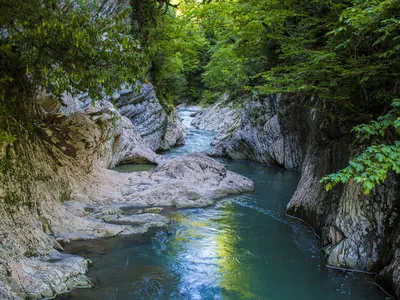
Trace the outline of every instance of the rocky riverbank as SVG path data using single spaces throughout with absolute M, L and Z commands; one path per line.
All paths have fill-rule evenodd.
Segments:
M 156 127 L 154 132 L 148 135 L 138 129 L 131 120 L 123 116 L 110 101 L 99 101 L 93 107 L 84 95 L 78 99 L 64 98 L 65 107 L 61 107 L 48 96 L 42 97 L 49 97 L 46 102 L 40 101 L 44 108 L 41 121 L 33 133 L 17 124 L 11 125 L 22 132 L 17 140 L 1 146 L 0 157 L 1 166 L 0 180 L 9 184 L 0 186 L 0 299 L 33 299 L 48 298 L 77 286 L 89 286 L 90 282 L 85 275 L 90 262 L 82 258 L 62 253 L 64 244 L 72 240 L 101 238 L 120 235 L 141 234 L 151 228 L 166 226 L 169 220 L 145 208 L 164 206 L 177 207 L 195 207 L 211 205 L 222 196 L 253 190 L 253 183 L 248 179 L 228 171 L 220 164 L 207 156 L 199 154 L 168 160 L 153 152 L 166 145 L 173 146 L 177 135 L 181 136 L 175 129 L 182 126 L 172 122 L 176 117 L 166 117 L 162 126 Z M 115 164 L 132 163 L 152 163 L 159 166 L 150 171 L 125 174 L 110 170 Z M 140 207 L 144 210 L 141 215 L 120 213 L 121 206 Z M 135 106 L 139 115 L 156 116 L 161 112 L 148 112 L 140 110 Z M 145 110 L 159 109 L 158 104 L 141 107 Z M 135 97 L 132 91 L 129 97 Z M 128 93 L 121 93 L 125 98 Z
M 377 281 L 395 296 L 400 297 L 400 281 L 399 277 L 400 245 L 398 241 L 400 193 L 399 178 L 393 175 L 389 176 L 384 184 L 368 195 L 364 194 L 360 185 L 354 183 L 336 188 L 330 192 L 326 192 L 319 180 L 327 174 L 333 173 L 346 166 L 350 158 L 357 154 L 357 150 L 363 148 L 363 144 L 358 144 L 347 128 L 335 120 L 335 108 L 323 102 L 308 98 L 284 96 L 270 96 L 262 99 L 256 98 L 247 99 L 240 109 L 230 109 L 231 114 L 236 114 L 237 118 L 223 117 L 226 113 L 219 107 L 227 107 L 223 101 L 199 114 L 193 124 L 205 124 L 210 120 L 216 119 L 227 128 L 220 131 L 213 143 L 214 147 L 209 154 L 213 156 L 226 156 L 236 159 L 248 159 L 263 163 L 283 166 L 288 169 L 302 170 L 302 176 L 297 189 L 287 208 L 287 213 L 303 220 L 311 226 L 321 238 L 323 255 L 328 265 L 341 268 L 378 273 Z

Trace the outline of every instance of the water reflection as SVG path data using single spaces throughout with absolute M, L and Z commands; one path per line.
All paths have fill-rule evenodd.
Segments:
M 233 292 L 239 295 L 245 293 L 246 279 L 242 276 L 240 266 L 239 257 L 236 244 L 239 238 L 235 232 L 233 227 L 234 223 L 234 214 L 231 213 L 235 206 L 232 202 L 225 202 L 219 205 L 219 209 L 209 209 L 203 214 L 197 214 L 193 210 L 179 214 L 179 227 L 174 238 L 170 242 L 167 249 L 178 249 L 167 255 L 171 255 L 170 266 L 174 268 L 178 267 L 180 280 L 179 285 L 179 295 L 187 299 L 223 299 L 224 291 Z
M 280 205 L 273 201 L 260 201 L 257 197 L 266 191 L 261 189 L 254 194 L 236 197 L 220 202 L 216 207 L 179 211 L 172 214 L 173 224 L 168 230 L 145 236 L 122 239 L 114 239 L 92 242 L 84 242 L 69 251 L 90 257 L 95 262 L 89 274 L 97 279 L 97 286 L 91 290 L 76 290 L 69 297 L 76 299 L 258 299 L 385 299 L 385 295 L 375 286 L 367 281 L 369 277 L 354 273 L 343 273 L 328 269 L 323 265 L 318 252 L 318 242 L 311 232 L 301 224 L 286 218 L 279 219 Z

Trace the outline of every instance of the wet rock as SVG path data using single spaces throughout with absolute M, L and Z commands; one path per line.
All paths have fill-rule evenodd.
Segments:
M 18 280 L 22 289 L 29 299 L 35 299 L 50 298 L 58 294 L 69 291 L 75 287 L 91 287 L 90 280 L 84 275 L 87 271 L 89 262 L 83 258 L 66 254 L 62 254 L 54 250 L 49 256 L 38 258 L 25 258 L 12 263 L 11 268 L 11 278 Z

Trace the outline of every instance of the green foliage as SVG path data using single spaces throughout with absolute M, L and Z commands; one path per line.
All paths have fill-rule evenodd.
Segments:
M 400 175 L 400 141 L 394 141 L 393 144 L 383 144 L 373 145 L 369 147 L 359 156 L 349 162 L 349 166 L 337 173 L 326 176 L 320 182 L 326 184 L 325 188 L 328 191 L 340 183 L 347 183 L 352 180 L 363 185 L 364 194 L 369 194 L 375 186 L 383 183 L 387 177 L 389 170 Z M 353 130 L 359 139 L 383 138 L 389 134 L 400 134 L 400 99 L 395 99 L 393 103 L 393 109 L 384 116 L 375 121 L 357 126 Z
M 176 12 L 176 6 L 168 1 L 144 0 L 130 0 L 130 7 L 124 4 L 114 7 L 109 0 L 31 0 L 1 0 L 0 21 L 0 101 L 9 105 L 21 104 L 32 106 L 36 95 L 42 88 L 59 96 L 64 92 L 75 93 L 87 92 L 92 99 L 102 98 L 106 94 L 110 95 L 124 83 L 133 84 L 138 77 L 150 76 L 165 107 L 170 106 L 180 98 L 200 98 L 202 55 L 207 52 L 208 42 L 203 36 L 201 27 L 195 22 L 191 22 L 191 16 Z M 183 5 L 188 8 L 193 5 L 188 3 Z
M 8 144 L 13 142 L 16 141 L 16 137 L 12 135 L 0 135 L 0 145 L 4 144 Z
M 132 38 L 130 25 L 126 21 L 130 13 L 130 7 L 123 8 L 116 14 L 104 14 L 96 1 L 84 0 L 67 1 L 55 0 L 42 1 L 38 0 L 27 1 L 23 0 L 1 0 L 0 27 L 1 32 L 0 49 L 0 98 L 2 102 L 11 100 L 18 101 L 22 98 L 31 99 L 40 88 L 44 88 L 58 95 L 66 91 L 72 93 L 86 91 L 93 98 L 100 98 L 105 91 L 109 95 L 124 82 L 133 83 L 141 71 L 141 59 L 142 55 L 138 48 L 140 42 Z
M 354 132 L 370 146 L 363 154 L 351 161 L 349 167 L 322 180 L 329 189 L 341 182 L 345 183 L 354 180 L 363 184 L 365 193 L 369 193 L 374 186 L 384 181 L 388 171 L 398 172 L 398 152 L 399 104 L 395 99 L 392 109 L 387 111 L 394 99 L 400 98 L 400 55 L 400 2 L 396 0 L 315 0 L 311 1 L 293 0 L 262 0 L 256 1 L 238 0 L 201 1 L 187 0 L 180 3 L 155 0 L 129 0 L 131 6 L 120 6 L 117 11 L 104 13 L 103 6 L 107 0 L 0 0 L 0 104 L 31 102 L 41 87 L 58 95 L 66 91 L 71 93 L 86 92 L 94 99 L 110 94 L 124 82 L 133 83 L 137 78 L 149 75 L 165 108 L 184 98 L 209 104 L 226 92 L 240 94 L 246 91 L 263 95 L 277 93 L 300 93 L 327 100 L 337 108 L 339 118 L 353 119 L 353 124 L 366 123 L 355 127 Z M 378 120 L 368 124 L 374 117 Z
M 388 145 L 384 144 L 371 146 L 362 154 L 353 160 L 349 162 L 349 166 L 337 173 L 326 176 L 321 179 L 321 183 L 326 183 L 325 187 L 328 192 L 334 187 L 340 183 L 347 184 L 351 179 L 358 183 L 362 184 L 364 193 L 369 194 L 373 188 L 377 185 L 384 183 L 385 180 L 389 171 L 392 171 L 400 175 L 400 142 L 395 140 L 394 145 Z
M 149 36 L 151 43 L 149 49 L 149 59 L 151 64 L 150 71 L 151 78 L 157 89 L 157 93 L 160 99 L 165 103 L 171 105 L 180 99 L 185 97 L 194 99 L 198 98 L 197 91 L 200 81 L 201 57 L 208 47 L 207 41 L 204 37 L 198 24 L 191 22 L 190 17 L 182 14 L 177 15 L 172 9 L 170 12 L 159 19 L 157 26 L 150 31 Z
M 353 126 L 362 122 L 365 123 L 387 112 L 393 100 L 400 97 L 400 62 L 399 58 L 400 44 L 400 2 L 395 0 L 334 0 L 330 1 L 318 0 L 309 1 L 293 0 L 265 0 L 255 1 L 233 0 L 231 1 L 212 1 L 196 7 L 198 20 L 203 27 L 212 47 L 209 53 L 210 58 L 203 74 L 203 80 L 207 90 L 204 95 L 206 101 L 212 100 L 213 95 L 242 89 L 263 95 L 278 93 L 299 93 L 327 100 L 336 107 L 336 120 L 349 120 Z M 352 180 L 363 184 L 365 193 L 369 193 L 374 186 L 384 181 L 388 171 L 397 172 L 399 167 L 398 152 L 398 133 L 399 118 L 397 100 L 389 113 L 373 122 L 355 127 L 354 131 L 361 140 L 370 145 L 365 152 L 350 162 L 349 167 L 322 180 L 329 190 L 340 182 L 346 183 Z
M 280 63 L 274 67 L 260 74 L 266 82 L 255 89 L 264 93 L 279 92 L 293 92 L 304 91 L 316 94 L 320 97 L 342 106 L 344 114 L 369 113 L 380 105 L 388 105 L 398 94 L 396 87 L 399 83 L 397 74 L 400 67 L 399 60 L 392 58 L 398 54 L 399 47 L 397 39 L 400 33 L 396 17 L 400 11 L 399 2 L 390 0 L 386 1 L 369 0 L 365 1 L 341 1 L 337 0 L 330 3 L 323 1 L 314 1 L 310 4 L 302 5 L 300 1 L 291 1 L 299 14 L 294 20 L 287 20 L 287 32 L 292 38 L 280 38 Z
M 400 67 L 398 59 L 393 59 L 398 53 L 399 19 L 395 17 L 399 14 L 399 2 L 391 0 L 384 1 L 370 0 L 365 1 L 353 0 L 337 0 L 328 2 L 323 0 L 306 1 L 296 0 L 281 1 L 275 0 L 247 1 L 235 0 L 212 2 L 196 7 L 196 13 L 201 24 L 205 29 L 206 35 L 213 47 L 210 53 L 210 60 L 203 75 L 207 88 L 213 90 L 244 88 L 262 94 L 304 92 L 317 95 L 343 107 L 344 114 L 362 112 L 369 116 L 369 110 L 379 105 L 389 104 L 392 98 L 396 97 L 397 72 Z M 226 84 L 225 78 L 235 79 Z
M 247 78 L 247 75 L 242 67 L 240 59 L 236 54 L 234 50 L 234 45 L 223 45 L 221 46 L 216 46 L 211 49 L 211 53 L 212 53 L 210 61 L 206 67 L 203 75 L 205 86 L 217 92 L 223 92 L 232 89 L 236 90 L 240 88 Z

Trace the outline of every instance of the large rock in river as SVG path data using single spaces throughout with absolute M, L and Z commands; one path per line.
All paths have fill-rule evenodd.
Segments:
M 216 200 L 229 195 L 252 191 L 254 187 L 252 181 L 240 175 L 229 171 L 221 164 L 215 160 L 203 154 L 194 154 L 183 157 L 167 160 L 159 164 L 155 169 L 146 172 L 128 173 L 119 173 L 112 171 L 104 171 L 96 176 L 91 180 L 92 184 L 85 186 L 85 193 L 88 202 L 107 204 L 121 204 L 138 207 L 148 207 L 169 206 L 181 208 L 186 207 L 200 207 L 214 204 Z

